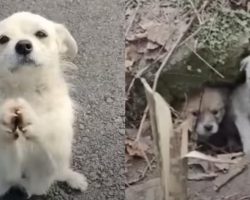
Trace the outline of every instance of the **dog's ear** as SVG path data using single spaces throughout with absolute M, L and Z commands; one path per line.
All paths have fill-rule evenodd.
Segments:
M 66 57 L 70 59 L 72 59 L 76 56 L 78 49 L 77 44 L 75 40 L 71 34 L 64 25 L 60 24 L 56 24 L 57 41 L 59 49 L 59 53 L 64 57 Z

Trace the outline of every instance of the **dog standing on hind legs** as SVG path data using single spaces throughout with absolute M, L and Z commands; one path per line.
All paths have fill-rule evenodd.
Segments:
M 235 89 L 231 97 L 231 113 L 234 118 L 235 123 L 239 132 L 243 146 L 243 152 L 249 154 L 250 152 L 250 56 L 244 58 L 241 63 L 241 71 L 244 71 L 246 79 L 245 80 L 244 84 L 241 85 Z
M 77 52 L 77 45 L 74 39 L 66 28 L 62 25 L 46 19 L 38 15 L 27 12 L 20 12 L 14 14 L 0 22 L 0 195 L 4 195 L 12 186 L 19 186 L 24 188 L 27 192 L 29 196 L 45 194 L 54 181 L 66 181 L 72 188 L 84 191 L 87 187 L 87 182 L 85 176 L 70 169 L 71 150 L 73 135 L 73 124 L 74 118 L 72 101 L 71 101 L 67 84 L 63 76 L 62 68 L 64 64 L 63 58 L 73 59 Z

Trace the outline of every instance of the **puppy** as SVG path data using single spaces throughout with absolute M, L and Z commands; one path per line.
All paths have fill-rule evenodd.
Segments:
M 193 124 L 193 128 L 194 132 L 198 134 L 198 144 L 203 144 L 203 146 L 207 144 L 211 145 L 215 147 L 228 147 L 228 151 L 239 151 L 241 146 L 240 141 L 238 134 L 237 129 L 231 117 L 228 112 L 228 99 L 230 94 L 231 88 L 229 85 L 224 85 L 220 84 L 214 85 L 208 84 L 200 91 L 189 99 L 186 105 L 185 109 L 186 117 L 190 119 Z
M 246 153 L 250 153 L 250 101 L 250 56 L 249 56 L 242 60 L 241 65 L 241 69 L 240 69 L 245 75 L 245 82 L 236 88 L 233 93 L 231 97 L 231 112 L 234 117 L 234 120 L 237 127 L 239 131 L 241 139 L 243 146 L 243 151 Z
M 84 176 L 70 169 L 71 149 L 73 134 L 73 124 L 74 118 L 72 102 L 69 95 L 69 90 L 62 73 L 63 62 L 65 58 L 71 59 L 74 58 L 77 52 L 77 45 L 74 39 L 67 29 L 62 25 L 46 19 L 38 15 L 27 12 L 18 12 L 5 19 L 0 22 L 0 195 L 5 194 L 11 186 L 17 185 L 24 188 L 30 197 L 32 194 L 39 195 L 45 194 L 54 181 L 66 181 L 72 188 L 84 191 L 87 187 L 87 182 Z

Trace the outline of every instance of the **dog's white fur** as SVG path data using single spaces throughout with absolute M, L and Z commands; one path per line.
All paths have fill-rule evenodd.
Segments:
M 250 153 L 250 56 L 249 56 L 242 60 L 241 65 L 241 70 L 244 70 L 246 74 L 246 79 L 245 83 L 241 85 L 236 88 L 232 95 L 231 100 L 232 106 L 231 104 L 232 112 L 233 116 L 234 115 L 235 119 L 235 123 L 239 132 L 243 146 L 243 151 L 246 153 Z
M 87 187 L 87 183 L 84 176 L 70 169 L 71 147 L 73 136 L 73 109 L 67 85 L 63 77 L 61 63 L 63 57 L 73 58 L 77 52 L 77 44 L 69 32 L 63 25 L 55 23 L 40 16 L 27 12 L 18 12 L 0 22 L 0 36 L 5 35 L 11 39 L 5 44 L 0 44 L 0 195 L 3 195 L 11 186 L 18 185 L 25 188 L 29 195 L 37 194 L 35 195 L 45 194 L 54 181 L 66 181 L 71 187 L 84 191 Z M 15 46 L 17 42 L 24 39 L 28 40 L 32 43 L 33 49 L 29 57 L 32 61 L 32 63 L 19 62 L 22 58 L 15 52 Z M 14 135 L 10 130 L 13 126 L 13 118 L 18 112 L 21 117 L 21 128 L 17 130 L 18 138 L 16 139 Z M 45 38 L 36 38 L 35 33 L 39 30 L 44 30 L 49 36 Z

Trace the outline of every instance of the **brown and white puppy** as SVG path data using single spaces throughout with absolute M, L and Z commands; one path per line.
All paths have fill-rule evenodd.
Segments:
M 199 136 L 205 137 L 209 137 L 212 135 L 217 133 L 219 129 L 219 126 L 222 121 L 226 111 L 225 112 L 226 106 L 226 102 L 225 95 L 220 91 L 216 89 L 208 88 L 204 88 L 204 90 L 190 98 L 187 103 L 185 110 L 185 114 L 186 113 L 188 118 L 191 119 L 193 124 L 194 130 Z
M 240 140 L 238 136 L 238 132 L 233 120 L 229 112 L 228 106 L 230 93 L 232 89 L 231 85 L 219 85 L 217 86 L 206 86 L 200 91 L 190 98 L 186 104 L 184 110 L 187 118 L 192 121 L 193 130 L 198 136 L 198 141 L 208 143 L 214 146 L 220 147 L 221 146 L 228 146 L 230 149 L 230 151 L 238 151 L 240 144 Z

